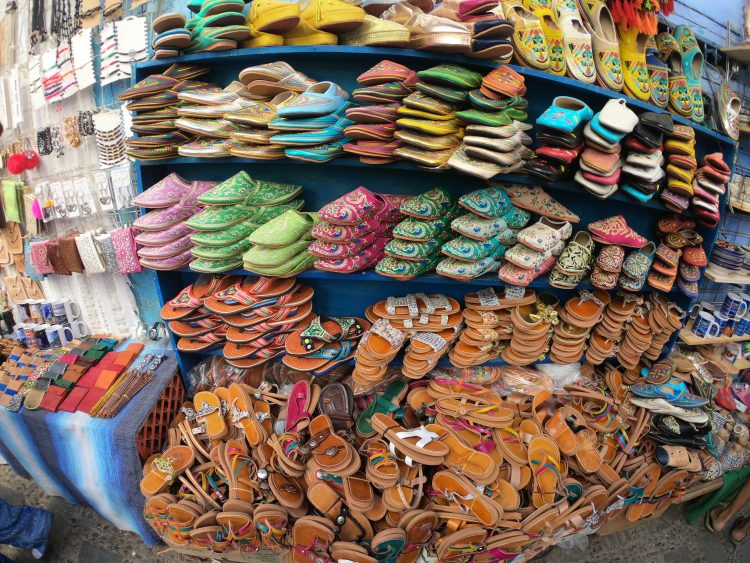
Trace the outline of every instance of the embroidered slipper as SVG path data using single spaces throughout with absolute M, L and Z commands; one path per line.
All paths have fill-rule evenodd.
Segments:
M 322 220 L 343 225 L 352 225 L 359 224 L 369 219 L 374 216 L 383 209 L 386 203 L 382 196 L 374 193 L 361 186 L 353 191 L 322 207 L 318 213 L 318 215 Z
M 563 33 L 563 49 L 568 75 L 572 78 L 588 84 L 593 84 L 596 80 L 596 70 L 591 36 L 587 31 L 578 15 L 567 17 L 559 23 Z
M 505 11 L 505 16 L 514 26 L 513 36 L 514 58 L 518 64 L 538 70 L 547 70 L 550 65 L 549 48 L 539 18 L 534 14 L 519 4 L 508 5 Z
M 500 267 L 501 263 L 496 255 L 491 255 L 473 262 L 469 262 L 452 258 L 441 260 L 437 265 L 436 272 L 441 275 L 463 281 L 472 280 L 489 273 L 498 271 Z
M 564 96 L 558 96 L 553 101 L 552 105 L 546 109 L 542 115 L 536 120 L 536 124 L 569 133 L 572 133 L 580 124 L 589 120 L 593 117 L 593 111 L 583 102 L 575 98 Z
M 435 220 L 445 215 L 446 211 L 454 204 L 449 194 L 440 188 L 434 188 L 415 197 L 410 198 L 400 205 L 400 210 L 402 214 L 424 220 Z
M 455 219 L 451 223 L 451 229 L 466 237 L 479 241 L 487 240 L 487 239 L 498 236 L 502 232 L 508 230 L 506 221 L 503 217 L 490 219 L 480 217 L 470 212 Z
M 149 247 L 159 247 L 173 242 L 187 235 L 193 235 L 195 231 L 186 226 L 184 222 L 174 225 L 162 231 L 143 232 L 137 235 L 134 240 L 139 245 Z
M 478 88 L 482 81 L 483 76 L 478 73 L 457 65 L 447 64 L 443 64 L 416 73 L 419 79 L 428 82 L 444 86 L 468 89 Z
M 596 79 L 599 85 L 614 91 L 621 91 L 624 85 L 622 67 L 622 61 L 620 56 L 619 41 L 614 21 L 610 12 L 605 3 L 597 2 L 592 5 L 591 11 L 586 17 L 586 28 L 591 35 L 596 73 Z
M 370 69 L 357 77 L 357 82 L 362 85 L 366 86 L 375 85 L 396 81 L 405 82 L 413 76 L 414 71 L 398 63 L 387 60 L 382 60 Z
M 637 248 L 641 248 L 646 245 L 648 241 L 630 228 L 622 215 L 618 215 L 612 217 L 591 223 L 587 226 L 594 240 L 604 244 L 612 244 Z
M 704 119 L 704 112 L 702 90 L 702 78 L 704 62 L 704 58 L 692 30 L 688 26 L 680 25 L 674 29 L 674 37 L 679 46 L 680 51 L 682 55 L 682 69 L 685 75 L 692 104 L 692 112 L 690 117 L 694 122 L 702 123 Z
M 492 219 L 501 217 L 511 210 L 512 206 L 510 199 L 506 193 L 499 187 L 492 186 L 487 188 L 468 193 L 460 197 L 458 202 L 460 206 L 483 218 Z
M 624 79 L 623 88 L 627 94 L 644 102 L 649 100 L 651 88 L 646 60 L 646 48 L 648 41 L 648 36 L 640 32 L 637 26 L 632 26 L 626 29 L 622 24 L 618 24 L 618 33 L 620 41 L 620 53 L 622 61 L 623 79 Z
M 244 170 L 240 172 L 220 183 L 212 189 L 204 193 L 198 198 L 198 202 L 207 205 L 227 205 L 244 203 L 248 205 L 263 206 L 277 205 L 288 202 L 302 193 L 302 187 L 298 185 L 285 184 L 260 180 L 253 180 Z
M 549 218 L 562 220 L 577 224 L 580 220 L 580 217 L 561 204 L 546 193 L 541 187 L 533 186 L 527 186 L 520 184 L 510 184 L 502 187 L 510 199 L 511 203 L 517 207 Z
M 372 245 L 352 255 L 336 259 L 330 259 L 322 258 L 315 260 L 314 265 L 315 269 L 341 273 L 352 273 L 372 267 L 379 260 L 383 257 L 383 250 L 388 239 L 380 237 L 376 239 Z

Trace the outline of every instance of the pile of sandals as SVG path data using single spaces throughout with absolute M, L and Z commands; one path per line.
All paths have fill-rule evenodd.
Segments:
M 553 395 L 551 380 L 538 370 L 513 366 L 436 370 L 423 380 L 390 377 L 373 390 L 354 395 L 349 379 L 315 378 L 288 370 L 277 381 L 252 387 L 240 381 L 196 393 L 174 421 L 164 453 L 146 461 L 141 489 L 146 499 L 144 516 L 169 546 L 193 552 L 253 554 L 261 548 L 288 555 L 293 562 L 336 561 L 413 563 L 425 555 L 442 562 L 509 560 L 521 552 L 528 559 L 565 538 L 595 532 L 606 520 L 622 515 L 631 522 L 660 514 L 704 475 L 708 454 L 679 446 L 665 437 L 675 423 L 659 418 L 659 437 L 650 438 L 650 411 L 665 404 L 678 428 L 689 431 L 688 414 L 695 416 L 708 401 L 689 392 L 673 362 L 665 361 L 640 369 L 626 372 L 611 365 L 585 366 L 578 382 Z M 374 308 L 394 318 L 407 304 L 380 303 Z M 366 332 L 361 349 L 382 354 L 386 340 L 370 343 Z M 326 326 L 326 330 L 352 336 L 353 325 Z

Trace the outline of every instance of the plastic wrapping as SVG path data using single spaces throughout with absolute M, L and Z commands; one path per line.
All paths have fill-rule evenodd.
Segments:
M 547 375 L 552 382 L 554 392 L 559 392 L 563 390 L 564 386 L 578 383 L 581 379 L 581 365 L 578 363 L 570 364 L 540 364 L 536 366 L 539 371 Z

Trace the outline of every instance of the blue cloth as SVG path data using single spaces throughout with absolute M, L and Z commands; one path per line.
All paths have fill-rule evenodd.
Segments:
M 49 536 L 52 524 L 52 514 L 46 510 L 27 506 L 13 506 L 0 498 L 0 544 L 10 545 L 17 548 L 26 549 L 38 548 L 45 544 Z

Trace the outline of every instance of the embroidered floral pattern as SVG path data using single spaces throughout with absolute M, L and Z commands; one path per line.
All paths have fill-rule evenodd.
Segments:
M 351 225 L 363 222 L 372 217 L 378 212 L 383 209 L 385 202 L 381 197 L 360 186 L 351 192 L 324 206 L 318 213 L 319 217 L 325 221 L 338 224 Z
M 471 213 L 460 216 L 451 222 L 451 228 L 462 235 L 477 240 L 485 240 L 494 237 L 507 229 L 507 224 L 504 218 L 483 218 Z
M 163 179 L 134 198 L 133 203 L 138 206 L 145 207 L 165 207 L 177 204 L 189 191 L 191 187 L 191 182 L 183 179 L 178 174 L 173 172 Z
M 499 267 L 501 263 L 496 260 L 494 254 L 473 262 L 468 262 L 451 258 L 442 260 L 437 266 L 437 273 L 443 275 L 450 277 L 466 279 L 472 279 L 492 271 L 496 271 Z
M 418 261 L 434 256 L 442 243 L 442 239 L 431 239 L 419 242 L 399 239 L 393 239 L 385 246 L 385 253 L 389 256 L 400 259 Z
M 549 64 L 549 57 L 546 39 L 541 28 L 533 24 L 521 25 L 514 30 L 513 41 L 516 52 L 521 57 L 531 66 L 538 69 L 546 69 Z
M 208 230 L 217 230 L 233 226 L 238 223 L 246 221 L 252 217 L 258 211 L 257 207 L 238 204 L 239 205 L 210 207 L 193 216 L 186 221 L 186 225 L 199 231 Z
M 443 254 L 459 260 L 472 262 L 479 261 L 489 256 L 494 256 L 500 248 L 500 244 L 494 237 L 483 241 L 479 241 L 465 237 L 458 237 L 443 245 L 441 250 Z M 503 254 L 505 249 L 503 248 Z
M 495 218 L 501 217 L 511 210 L 512 205 L 508 196 L 503 190 L 498 187 L 491 187 L 484 189 L 475 191 L 464 195 L 459 198 L 459 204 L 466 209 L 484 217 Z
M 129 273 L 140 272 L 142 268 L 137 256 L 136 245 L 134 238 L 134 229 L 130 227 L 123 228 L 114 230 L 110 233 L 115 252 L 120 273 L 125 274 Z
M 408 199 L 400 205 L 400 213 L 421 219 L 432 220 L 442 217 L 450 207 L 452 203 L 451 198 L 445 191 L 440 188 L 435 188 L 417 196 Z
M 138 244 L 146 246 L 160 246 L 172 242 L 189 234 L 196 233 L 193 229 L 189 228 L 185 223 L 179 223 L 162 231 L 148 232 L 138 234 L 135 239 Z

